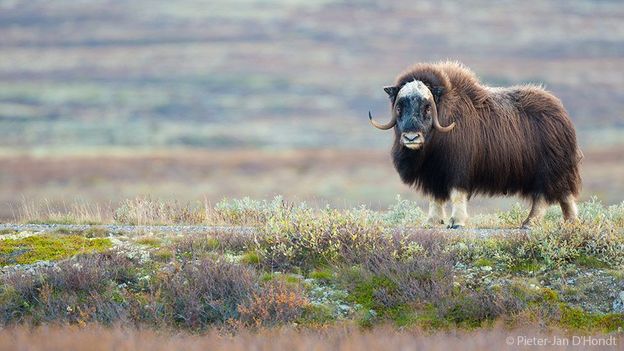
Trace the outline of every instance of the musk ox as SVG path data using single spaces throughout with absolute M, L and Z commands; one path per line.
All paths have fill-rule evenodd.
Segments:
M 392 150 L 393 163 L 403 182 L 420 190 L 430 198 L 428 222 L 432 224 L 443 224 L 446 219 L 444 208 L 446 201 L 451 201 L 453 210 L 447 227 L 456 228 L 464 226 L 468 218 L 466 204 L 471 195 L 480 194 L 491 196 L 518 194 L 532 202 L 530 213 L 521 226 L 526 227 L 542 217 L 549 204 L 560 203 L 565 220 L 574 220 L 577 215 L 576 199 L 581 185 L 578 166 L 582 155 L 577 145 L 575 130 L 560 100 L 539 86 L 529 85 L 506 87 L 489 87 L 481 84 L 473 72 L 461 64 L 454 62 L 416 64 L 398 76 L 395 85 L 383 88 L 391 100 L 392 113 L 390 122 L 383 124 L 376 122 L 369 113 L 370 122 L 377 128 L 386 130 L 394 127 L 395 138 Z

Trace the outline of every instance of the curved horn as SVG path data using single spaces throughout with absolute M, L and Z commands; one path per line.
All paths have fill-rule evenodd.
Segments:
M 369 112 L 369 119 L 371 124 L 375 127 L 382 130 L 387 130 L 395 126 L 396 124 L 396 117 L 393 115 L 392 119 L 386 124 L 381 124 L 375 121 L 372 116 L 370 110 Z
M 431 103 L 433 124 L 435 129 L 441 132 L 449 132 L 455 127 L 456 123 L 452 122 L 450 125 L 445 127 L 441 126 L 438 117 L 437 111 L 437 107 L 433 98 L 431 98 Z

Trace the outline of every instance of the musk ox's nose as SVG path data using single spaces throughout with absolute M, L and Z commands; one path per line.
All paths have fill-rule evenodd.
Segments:
M 422 142 L 422 133 L 418 132 L 406 132 L 401 134 L 404 142 L 409 143 L 415 143 Z

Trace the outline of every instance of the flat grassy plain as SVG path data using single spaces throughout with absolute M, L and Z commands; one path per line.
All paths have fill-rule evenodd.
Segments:
M 177 201 L 181 204 L 215 204 L 225 197 L 240 198 L 269 199 L 279 194 L 289 201 L 304 201 L 322 208 L 327 204 L 338 207 L 347 208 L 363 204 L 375 209 L 383 209 L 394 203 L 397 195 L 405 199 L 416 200 L 419 205 L 426 206 L 426 200 L 413 190 L 402 184 L 392 165 L 389 151 L 376 149 L 364 150 L 319 149 L 315 150 L 180 150 L 140 151 L 123 149 L 110 151 L 39 154 L 33 152 L 0 154 L 0 222 L 22 221 L 23 212 L 48 212 L 72 210 L 101 213 L 99 222 L 109 219 L 113 209 L 124 199 L 149 196 L 155 200 Z M 583 182 L 582 201 L 596 196 L 607 204 L 619 203 L 624 193 L 624 146 L 613 147 L 584 149 L 585 156 L 581 166 Z M 477 197 L 470 202 L 470 213 L 476 214 L 507 209 L 521 200 L 512 197 L 490 199 Z M 25 216 L 37 217 L 36 213 Z

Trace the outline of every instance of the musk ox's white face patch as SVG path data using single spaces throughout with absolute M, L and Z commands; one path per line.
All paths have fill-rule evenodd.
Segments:
M 428 87 L 421 81 L 415 80 L 404 85 L 400 90 L 397 95 L 397 100 L 403 97 L 418 96 L 427 99 L 431 98 L 432 94 Z
M 397 94 L 394 108 L 397 115 L 399 128 L 401 132 L 401 142 L 407 149 L 418 150 L 422 148 L 425 142 L 425 138 L 427 127 L 427 122 L 424 118 L 424 101 L 432 99 L 432 94 L 428 87 L 421 81 L 415 80 L 407 83 L 401 88 Z

